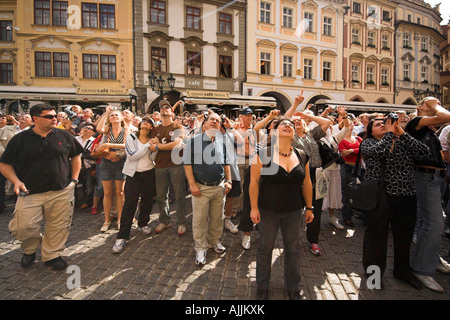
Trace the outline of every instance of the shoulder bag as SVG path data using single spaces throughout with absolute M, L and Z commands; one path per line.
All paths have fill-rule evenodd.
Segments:
M 335 151 L 333 147 L 329 146 L 323 139 L 327 139 L 325 138 L 321 138 L 317 143 L 319 147 L 319 150 L 320 156 L 322 160 L 322 168 L 325 169 L 332 165 L 332 164 L 337 162 L 340 164 L 345 163 L 345 162 L 339 153 Z
M 381 176 L 379 180 L 363 181 L 358 181 L 358 171 L 360 160 L 360 156 L 361 152 L 359 152 L 358 155 L 353 173 L 354 178 L 352 183 L 347 187 L 346 193 L 343 204 L 357 211 L 371 211 L 375 210 L 379 202 L 379 198 L 382 191 L 384 187 L 385 171 L 386 161 L 384 160 L 382 161 L 381 170 Z
M 106 157 L 109 155 L 110 155 L 111 152 L 109 147 L 106 148 L 102 150 L 97 152 L 98 151 L 91 151 L 90 157 L 91 156 L 93 158 L 98 159 Z M 109 143 L 109 131 L 108 134 L 107 143 Z

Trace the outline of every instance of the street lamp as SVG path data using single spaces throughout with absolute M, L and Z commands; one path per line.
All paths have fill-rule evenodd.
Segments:
M 155 75 L 153 71 L 152 71 L 150 75 L 148 76 L 150 84 L 151 87 L 153 91 L 159 94 L 160 96 L 164 94 L 164 85 L 165 81 L 160 74 L 158 79 L 156 75 Z M 176 79 L 173 76 L 171 72 L 168 78 L 167 79 L 168 85 L 172 91 L 174 87 Z

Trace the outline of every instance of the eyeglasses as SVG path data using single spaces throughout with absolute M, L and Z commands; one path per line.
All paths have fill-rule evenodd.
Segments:
M 35 117 L 39 117 L 51 120 L 54 118 L 55 118 L 56 120 L 57 116 L 56 114 L 52 115 L 38 116 Z
M 94 128 L 93 128 L 89 126 L 86 126 L 81 129 L 84 129 L 94 131 Z
M 290 126 L 291 128 L 295 128 L 295 125 L 290 122 L 284 121 L 280 123 L 279 126 Z

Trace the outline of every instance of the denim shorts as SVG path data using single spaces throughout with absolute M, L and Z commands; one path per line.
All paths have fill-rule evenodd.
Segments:
M 126 175 L 122 173 L 122 172 L 126 158 L 125 156 L 124 158 L 117 162 L 113 162 L 104 158 L 102 158 L 99 168 L 100 172 L 99 171 L 100 180 L 102 181 L 119 180 L 124 180 L 126 179 Z

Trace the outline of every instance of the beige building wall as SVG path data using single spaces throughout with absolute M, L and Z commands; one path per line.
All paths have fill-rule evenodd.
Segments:
M 396 84 L 396 102 L 402 104 L 415 104 L 422 98 L 426 96 L 439 96 L 440 92 L 440 73 L 442 66 L 441 61 L 440 46 L 444 38 L 441 32 L 440 23 L 442 19 L 438 9 L 433 7 L 421 0 L 398 0 L 398 7 L 396 15 L 396 45 L 397 49 L 396 56 L 396 73 L 397 77 Z
M 395 30 L 394 25 L 394 18 L 396 7 L 396 3 L 386 0 L 346 0 L 347 10 L 344 21 L 344 55 L 343 64 L 346 96 L 346 100 L 351 101 L 394 103 L 395 44 L 394 39 Z
M 259 96 L 263 95 L 275 97 L 278 103 L 278 108 L 284 111 L 289 108 L 297 95 L 303 90 L 304 104 L 315 101 L 320 98 L 325 98 L 333 100 L 343 100 L 345 95 L 343 86 L 342 73 L 343 40 L 342 35 L 344 10 L 339 1 L 311 0 L 306 1 L 274 0 L 248 1 L 247 14 L 247 78 L 244 84 L 243 94 Z M 324 74 L 324 65 L 326 70 Z

